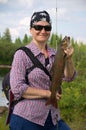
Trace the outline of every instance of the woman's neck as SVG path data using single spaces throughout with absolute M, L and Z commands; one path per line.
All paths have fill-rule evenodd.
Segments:
M 48 57 L 48 53 L 46 43 L 39 43 L 35 41 L 33 41 L 40 50 L 45 56 L 47 58 Z

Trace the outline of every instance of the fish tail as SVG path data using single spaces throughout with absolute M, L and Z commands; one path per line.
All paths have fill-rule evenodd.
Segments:
M 56 108 L 58 108 L 57 100 L 55 99 L 53 99 L 49 98 L 45 105 L 50 105 L 50 104 L 54 106 Z

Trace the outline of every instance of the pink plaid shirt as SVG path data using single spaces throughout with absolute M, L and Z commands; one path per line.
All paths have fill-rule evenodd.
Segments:
M 12 65 L 12 67 L 10 75 L 10 82 L 12 90 L 13 94 L 14 92 L 15 99 L 20 99 L 24 91 L 29 87 L 35 87 L 41 89 L 41 88 L 44 89 L 48 90 L 50 86 L 51 82 L 48 76 L 49 75 L 46 75 L 44 71 L 39 68 L 35 68 L 28 74 L 29 84 L 28 86 L 25 82 L 25 79 L 26 69 L 32 67 L 33 65 L 32 61 L 30 59 L 25 53 L 24 51 L 20 50 L 19 50 L 15 53 Z M 49 112 L 51 109 L 51 115 L 53 124 L 56 125 L 57 121 L 58 109 L 55 108 L 51 105 L 46 106 L 45 104 L 47 100 L 48 99 L 24 99 L 15 105 L 13 113 L 22 117 L 28 120 L 41 125 L 44 126 L 46 120 Z M 41 63 L 45 66 L 45 58 L 44 54 L 40 52 L 40 51 L 34 43 L 31 43 L 26 47 L 30 48 L 34 55 L 38 58 Z M 47 47 L 49 55 L 49 63 L 46 67 L 49 72 L 50 72 L 52 65 L 54 61 L 55 53 L 56 53 L 54 49 Z
M 10 82 L 12 90 L 13 94 L 14 92 L 15 99 L 17 99 L 21 98 L 22 95 L 25 90 L 29 87 L 35 87 L 41 89 L 49 89 L 49 87 L 51 83 L 50 79 L 49 79 L 48 75 L 46 75 L 44 71 L 39 68 L 35 68 L 30 72 L 28 76 L 29 82 L 29 86 L 25 83 L 25 79 L 26 69 L 31 67 L 33 64 L 29 57 L 21 50 L 19 50 L 15 53 L 12 65 L 12 67 L 10 75 Z M 44 125 L 50 109 L 51 111 L 51 113 L 53 124 L 56 124 L 57 122 L 57 118 L 58 110 L 51 105 L 46 106 L 45 104 L 47 100 L 48 99 L 34 99 L 34 100 L 29 99 L 25 99 L 19 102 L 19 103 L 15 105 L 13 113 L 22 117 L 28 120 L 41 125 Z M 41 63 L 45 66 L 45 58 L 44 54 L 40 52 L 40 51 L 34 43 L 31 43 L 26 47 L 30 48 L 34 55 L 39 59 Z M 55 50 L 48 47 L 47 47 L 49 55 L 49 64 L 45 67 L 49 70 L 47 71 L 50 71 L 53 63 L 54 62 Z

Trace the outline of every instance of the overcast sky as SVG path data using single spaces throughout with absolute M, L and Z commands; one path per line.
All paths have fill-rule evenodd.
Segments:
M 66 34 L 67 35 L 74 38 L 74 40 L 86 42 L 86 0 L 0 0 L 0 29 L 1 37 L 6 28 L 9 28 L 11 33 L 12 38 L 13 40 L 18 37 L 19 37 L 22 39 L 25 33 L 29 35 L 28 36 L 30 35 L 29 31 L 29 27 L 30 17 L 32 16 L 33 12 L 38 11 L 44 10 L 48 11 L 50 15 L 52 20 L 52 24 L 53 28 L 52 32 L 60 34 L 62 34 L 63 38 Z M 57 12 L 56 10 L 57 7 Z

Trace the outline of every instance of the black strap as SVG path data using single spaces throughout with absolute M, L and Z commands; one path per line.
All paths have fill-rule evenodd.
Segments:
M 18 49 L 19 50 L 20 49 L 24 51 L 30 58 L 33 63 L 36 67 L 41 68 L 49 77 L 51 81 L 51 76 L 47 69 L 42 65 L 40 61 L 36 58 L 30 49 L 24 46 Z
M 26 70 L 25 80 L 27 84 L 29 84 L 28 75 L 36 66 L 34 64 L 33 66 L 27 69 Z

